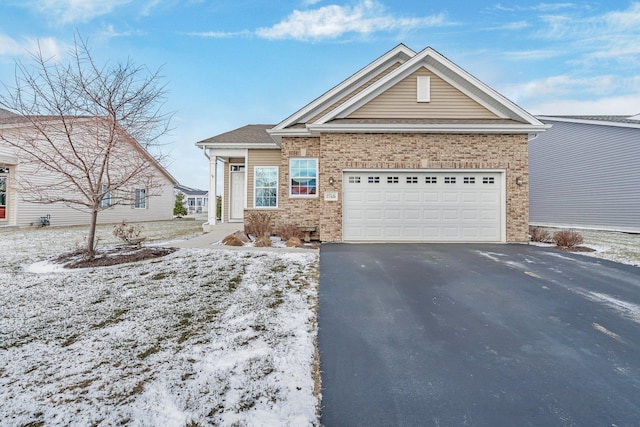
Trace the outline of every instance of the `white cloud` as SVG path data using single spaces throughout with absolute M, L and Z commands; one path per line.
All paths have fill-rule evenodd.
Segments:
M 133 0 L 30 0 L 26 5 L 34 9 L 40 13 L 49 16 L 55 22 L 59 24 L 67 24 L 77 22 L 86 22 L 98 16 L 107 14 L 117 7 L 130 3 Z
M 514 100 L 519 103 L 524 103 L 528 100 L 540 99 L 559 98 L 566 95 L 572 95 L 579 94 L 583 97 L 596 96 L 601 96 L 632 88 L 640 89 L 637 85 L 638 82 L 634 78 L 622 79 L 613 75 L 605 75 L 581 78 L 569 75 L 559 75 L 523 83 L 506 86 L 503 91 L 509 98 Z
M 52 37 L 38 38 L 40 39 L 29 37 L 25 38 L 19 41 L 9 36 L 0 33 L 0 56 L 25 56 L 31 53 L 35 53 L 41 50 L 45 58 L 50 58 L 56 60 L 60 59 L 67 46 Z
M 595 98 L 586 100 L 580 99 L 563 99 L 543 102 L 531 106 L 528 110 L 530 113 L 538 115 L 631 115 L 638 111 L 638 99 L 640 99 L 640 90 L 638 92 L 626 95 Z
M 443 14 L 439 14 L 426 17 L 397 17 L 386 13 L 383 5 L 373 0 L 362 0 L 353 6 L 328 5 L 315 9 L 302 11 L 294 10 L 286 19 L 273 26 L 256 29 L 256 35 L 268 39 L 283 39 L 312 40 L 337 38 L 347 33 L 368 34 L 379 31 L 407 30 L 417 28 L 449 25 Z
M 254 34 L 250 31 L 246 30 L 234 32 L 215 31 L 193 32 L 183 33 L 183 34 L 191 36 L 209 38 L 223 38 L 246 37 L 250 37 Z

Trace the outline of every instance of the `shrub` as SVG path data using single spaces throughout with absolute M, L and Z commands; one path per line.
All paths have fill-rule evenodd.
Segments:
M 255 247 L 268 247 L 272 246 L 270 238 L 265 234 L 263 234 L 256 239 L 255 244 L 254 242 Z
M 290 247 L 294 247 L 299 248 L 303 247 L 303 244 L 300 238 L 295 236 L 293 236 L 286 240 L 285 245 L 285 246 Z
M 228 235 L 222 240 L 222 244 L 224 245 L 231 246 L 243 246 L 243 242 L 237 237 L 233 235 Z
M 549 231 L 540 227 L 531 227 L 529 228 L 530 236 L 530 240 L 534 242 L 548 242 L 552 241 L 551 235 Z
M 259 212 L 255 211 L 247 213 L 245 220 L 245 231 L 248 235 L 252 235 L 258 238 L 264 236 L 270 237 L 272 229 L 271 224 L 271 214 L 267 212 Z
M 290 223 L 286 223 L 281 225 L 277 228 L 276 233 L 283 241 L 287 241 L 294 237 L 299 239 L 303 239 L 303 234 L 297 225 Z
M 141 247 L 142 242 L 147 239 L 141 235 L 144 226 L 132 224 L 127 224 L 125 220 L 121 221 L 123 222 L 114 227 L 112 234 L 116 237 L 122 240 L 125 244 L 137 247 Z
M 581 235 L 577 232 L 573 231 L 565 231 L 557 231 L 553 236 L 553 240 L 558 247 L 565 248 L 572 248 L 583 243 L 583 239 Z

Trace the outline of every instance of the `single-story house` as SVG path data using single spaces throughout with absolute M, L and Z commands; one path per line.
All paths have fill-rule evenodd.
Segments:
M 38 160 L 0 138 L 0 227 L 23 227 L 43 225 L 61 226 L 86 225 L 91 221 L 90 211 L 75 202 L 83 197 L 65 176 L 46 167 L 43 160 Z M 124 220 L 131 222 L 173 219 L 174 194 L 173 187 L 177 182 L 174 177 L 128 134 L 122 134 L 125 143 L 115 146 L 111 164 L 127 161 L 128 169 L 110 167 L 110 177 L 112 181 L 125 182 L 122 176 L 135 168 L 138 172 L 135 179 L 128 179 L 128 183 L 110 192 L 104 183 L 104 196 L 100 202 L 100 211 L 97 218 L 98 223 L 117 223 Z M 30 120 L 0 108 L 0 136 L 36 141 L 37 135 Z M 74 123 L 79 130 L 83 123 L 93 123 L 95 133 L 81 139 L 76 133 L 73 137 L 75 142 L 87 142 L 78 144 L 75 148 L 86 153 L 100 152 L 97 135 L 100 121 L 93 118 L 78 118 Z M 42 116 L 37 118 L 40 125 L 49 127 L 52 144 L 60 150 L 58 158 L 65 154 L 64 132 L 59 132 L 62 126 L 58 118 L 51 116 Z
M 315 230 L 312 236 L 322 241 L 370 242 L 386 241 L 423 242 L 439 241 L 462 242 L 519 242 L 528 240 L 529 205 L 528 188 L 528 140 L 549 127 L 430 47 L 416 53 L 401 43 L 276 125 L 250 125 L 197 142 L 210 162 L 210 193 L 214 194 L 218 180 L 223 180 L 223 221 L 241 221 L 251 211 L 270 212 L 274 226 L 287 223 Z M 215 227 L 214 210 L 210 206 L 207 227 Z M 216 165 L 223 162 L 223 173 L 219 177 Z
M 640 233 L 640 115 L 634 116 L 539 116 L 538 119 L 553 127 L 531 141 L 529 145 L 530 173 L 530 221 L 532 225 L 597 229 Z
M 188 214 L 199 213 L 208 213 L 208 191 L 192 188 L 179 184 L 174 186 L 174 190 L 175 194 L 182 193 L 184 196 L 184 206 L 188 213 Z

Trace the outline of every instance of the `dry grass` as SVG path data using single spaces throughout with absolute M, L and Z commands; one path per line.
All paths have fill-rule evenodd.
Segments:
M 534 242 L 540 242 L 547 243 L 552 241 L 552 237 L 550 232 L 546 229 L 539 227 L 533 226 L 529 228 L 530 240 Z
M 287 241 L 294 237 L 300 239 L 304 237 L 301 231 L 298 226 L 292 223 L 287 223 L 281 225 L 277 228 L 276 233 L 283 241 Z
M 246 234 L 255 236 L 257 238 L 264 236 L 270 236 L 272 233 L 271 214 L 267 212 L 248 212 L 244 219 L 245 229 Z

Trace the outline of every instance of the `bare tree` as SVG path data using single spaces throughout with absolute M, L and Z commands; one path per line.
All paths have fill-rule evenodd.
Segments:
M 105 207 L 136 202 L 132 188 L 145 188 L 148 192 L 145 197 L 152 196 L 158 187 L 156 176 L 157 166 L 163 159 L 159 152 L 160 138 L 167 133 L 170 115 L 162 112 L 165 100 L 165 86 L 161 84 L 159 72 L 135 65 L 129 60 L 122 63 L 99 65 L 95 62 L 85 41 L 78 37 L 66 63 L 44 57 L 41 50 L 31 54 L 32 64 L 26 65 L 21 62 L 16 63 L 15 87 L 4 86 L 6 94 L 0 95 L 0 106 L 16 114 L 13 119 L 17 126 L 6 126 L 0 134 L 0 140 L 14 147 L 20 155 L 21 164 L 29 163 L 34 170 L 47 170 L 45 181 L 38 172 L 29 177 L 21 177 L 19 184 L 23 199 L 36 203 L 62 203 L 91 214 L 89 233 L 86 244 L 87 257 L 95 257 L 95 235 L 98 213 Z M 148 150 L 155 150 L 153 157 Z

